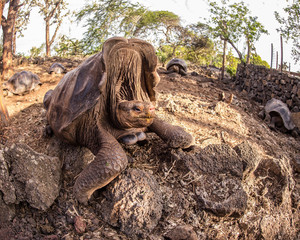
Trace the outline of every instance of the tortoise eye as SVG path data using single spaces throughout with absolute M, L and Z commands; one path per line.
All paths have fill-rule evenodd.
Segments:
M 136 106 L 133 106 L 133 110 L 137 112 L 141 112 L 142 111 L 140 107 Z

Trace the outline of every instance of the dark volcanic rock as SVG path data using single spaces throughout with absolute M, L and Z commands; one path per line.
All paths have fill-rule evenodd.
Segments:
M 237 178 L 227 176 L 223 174 L 218 175 L 206 175 L 202 176 L 200 180 L 196 184 L 196 195 L 197 195 L 200 207 L 209 211 L 210 211 L 219 216 L 223 216 L 227 215 L 232 216 L 238 216 L 242 215 L 247 206 L 247 196 L 246 192 L 242 189 L 241 181 Z
M 256 177 L 257 181 L 256 190 L 267 199 L 276 206 L 279 206 L 282 202 L 285 194 L 284 189 L 288 187 L 288 180 L 283 168 L 280 166 L 279 162 L 274 159 L 262 159 L 259 163 L 254 172 L 254 176 Z
M 243 174 L 243 167 L 242 162 L 239 158 L 237 154 L 230 146 L 224 144 L 216 145 L 210 145 L 203 149 L 196 147 L 193 151 L 189 152 L 190 153 L 181 151 L 178 156 L 180 158 L 184 161 L 184 165 L 191 171 L 195 174 L 229 174 L 233 176 L 237 177 L 241 179 Z
M 3 151 L 0 147 L 0 225 L 5 222 L 10 220 L 14 217 L 15 213 L 15 208 L 14 204 L 16 201 L 15 188 L 12 183 L 12 179 L 9 175 L 9 166 L 3 155 Z
M 1 199 L 3 199 L 3 195 L 0 190 L 0 225 L 1 225 L 5 222 L 12 220 L 15 215 L 15 205 L 13 204 L 7 204 Z M 0 239 L 2 239 L 1 236 Z
M 9 169 L 10 168 L 9 163 L 4 157 L 3 152 L 3 147 L 0 146 L 0 190 L 3 194 L 3 199 L 6 204 L 11 204 L 16 202 L 15 188 L 12 182 L 12 177 L 10 176 Z
M 153 176 L 146 172 L 136 169 L 128 169 L 122 174 L 111 184 L 108 187 L 104 194 L 106 198 L 102 204 L 101 213 L 106 222 L 113 226 L 118 228 L 132 239 L 142 239 L 150 232 L 151 232 L 158 222 L 161 217 L 162 211 L 162 197 L 158 183 Z
M 19 203 L 21 201 L 26 201 L 33 207 L 42 210 L 46 210 L 51 206 L 58 195 L 60 190 L 61 164 L 59 159 L 51 157 L 35 152 L 31 148 L 24 144 L 13 144 L 10 148 L 6 148 L 4 152 L 4 157 L 10 165 L 10 176 L 13 180 L 13 184 L 15 189 L 16 200 L 15 203 Z M 5 196 L 8 193 L 4 193 Z
M 231 216 L 237 216 L 242 215 L 247 205 L 247 195 L 243 188 L 241 183 L 243 172 L 243 164 L 236 152 L 229 146 L 225 144 L 221 144 L 219 145 L 210 145 L 203 149 L 196 147 L 192 152 L 176 151 L 178 152 L 173 151 L 173 157 L 179 159 L 184 162 L 181 165 L 182 170 L 192 172 L 194 176 L 196 187 L 196 194 L 200 207 L 204 209 L 212 212 L 217 215 L 222 216 L 226 215 Z
M 165 237 L 166 237 L 167 240 L 198 240 L 197 234 L 195 232 L 192 227 L 193 226 L 186 225 L 182 225 L 184 226 L 178 226 L 173 229 L 167 233 Z
M 15 234 L 11 226 L 11 224 L 7 223 L 1 223 L 0 226 L 0 239 L 3 240 L 10 240 L 15 239 L 14 236 Z
M 247 142 L 243 142 L 235 147 L 234 149 L 240 158 L 240 159 L 243 163 L 243 169 L 245 170 L 248 168 L 254 168 L 255 165 L 260 159 L 259 153 Z

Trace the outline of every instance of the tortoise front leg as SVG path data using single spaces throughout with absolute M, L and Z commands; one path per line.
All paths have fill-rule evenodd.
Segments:
M 171 147 L 174 148 L 182 148 L 184 149 L 189 147 L 193 145 L 194 143 L 194 138 L 181 127 L 177 126 L 174 126 L 158 118 L 155 118 L 152 124 L 148 127 L 150 131 L 152 131 L 155 133 Z
M 95 154 L 95 158 L 80 174 L 75 183 L 73 191 L 76 198 L 80 203 L 86 204 L 89 199 L 95 190 L 99 189 L 103 187 L 109 183 L 123 171 L 126 167 L 128 163 L 127 157 L 124 151 L 121 146 L 116 140 L 113 136 L 106 132 L 105 133 L 105 139 L 103 136 L 103 132 L 101 133 L 102 137 L 99 142 L 100 145 L 97 154 L 93 146 L 91 151 Z M 94 146 L 94 144 L 91 145 Z

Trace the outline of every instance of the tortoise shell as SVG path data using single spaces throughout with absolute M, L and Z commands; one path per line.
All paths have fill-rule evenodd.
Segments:
M 288 104 L 286 104 L 279 100 L 274 98 L 273 98 L 267 102 L 265 108 L 265 112 L 272 117 L 272 114 L 276 113 L 275 114 L 280 116 L 283 122 L 284 126 L 287 130 L 293 130 L 295 127 L 291 117 L 291 113 L 287 105 Z
M 3 83 L 3 89 L 9 91 L 14 94 L 18 95 L 27 93 L 33 90 L 38 86 L 42 84 L 40 81 L 39 77 L 35 74 L 29 71 L 23 71 L 16 73 L 7 81 Z
M 147 42 L 137 39 L 127 39 L 119 37 L 114 37 L 106 41 L 103 45 L 103 49 L 100 53 L 93 55 L 76 68 L 64 75 L 59 83 L 54 90 L 51 90 L 45 94 L 44 101 L 44 105 L 47 111 L 47 118 L 54 132 L 60 134 L 78 118 L 95 106 L 101 96 L 109 100 L 107 103 L 109 108 L 115 100 L 109 99 L 109 96 L 115 97 L 110 93 L 115 91 L 116 85 L 112 80 L 109 73 L 115 70 L 114 62 L 111 59 L 115 52 L 122 51 L 130 49 L 139 53 L 142 60 L 142 68 L 145 73 L 145 77 L 142 83 L 141 83 L 151 101 L 155 101 L 155 93 L 154 88 L 158 83 L 160 78 L 156 72 L 157 59 L 153 46 Z
M 50 66 L 50 67 L 48 71 L 49 74 L 53 73 L 57 74 L 61 74 L 66 72 L 66 70 L 64 66 L 61 64 L 56 62 L 54 63 Z
M 174 58 L 168 62 L 166 66 L 167 70 L 168 70 L 173 66 L 175 65 L 180 67 L 184 72 L 187 72 L 187 65 L 185 61 L 181 59 L 175 58 Z

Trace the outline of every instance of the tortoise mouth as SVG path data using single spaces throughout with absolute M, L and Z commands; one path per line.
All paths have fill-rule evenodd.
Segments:
M 138 116 L 137 118 L 147 119 L 151 119 L 154 118 L 154 115 L 149 115 L 151 116 Z

